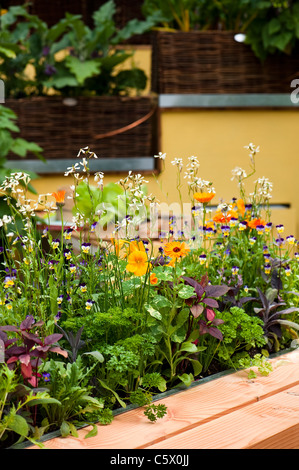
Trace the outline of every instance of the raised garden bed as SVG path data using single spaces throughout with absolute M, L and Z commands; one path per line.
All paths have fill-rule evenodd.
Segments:
M 248 370 L 221 373 L 195 382 L 190 388 L 176 392 L 173 390 L 163 395 L 158 401 L 166 405 L 168 411 L 166 416 L 154 424 L 149 422 L 144 416 L 142 408 L 136 408 L 116 415 L 112 423 L 107 426 L 99 426 L 97 436 L 85 439 L 86 434 L 90 431 L 90 427 L 80 429 L 78 438 L 63 438 L 58 436 L 44 442 L 46 448 L 51 449 L 217 449 L 297 449 L 299 444 L 299 349 L 271 359 L 273 370 L 268 376 L 257 375 L 255 379 L 248 379 Z M 30 445 L 28 449 L 39 448 Z
M 227 31 L 207 31 L 173 32 L 158 31 L 153 34 L 152 71 L 152 90 L 160 94 L 212 94 L 276 93 L 289 93 L 291 81 L 298 77 L 299 59 L 296 55 L 277 54 L 270 56 L 262 63 L 253 53 L 250 46 L 235 41 L 233 32 Z

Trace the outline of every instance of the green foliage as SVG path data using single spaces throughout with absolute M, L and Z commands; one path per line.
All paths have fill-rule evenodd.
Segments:
M 295 54 L 298 48 L 299 32 L 299 1 L 286 1 L 276 2 L 272 0 L 241 0 L 237 2 L 233 0 L 210 1 L 206 0 L 145 0 L 142 7 L 144 16 L 154 22 L 157 29 L 161 28 L 167 31 L 216 30 L 225 30 L 234 33 L 246 33 L 246 43 L 250 45 L 256 56 L 263 61 L 269 54 L 278 53 Z
M 43 364 L 42 371 L 50 374 L 50 382 L 47 382 L 47 387 L 51 396 L 60 402 L 59 406 L 51 403 L 44 406 L 45 419 L 50 423 L 60 429 L 62 436 L 72 435 L 77 436 L 75 425 L 86 424 L 85 416 L 88 412 L 94 416 L 103 409 L 104 405 L 102 401 L 92 396 L 91 392 L 92 388 L 88 383 L 91 373 L 95 366 L 87 367 L 84 365 L 80 356 L 78 356 L 77 361 L 70 363 L 65 363 L 51 359 Z
M 144 72 L 135 66 L 133 61 L 129 70 L 121 70 L 120 66 L 128 59 L 133 58 L 133 53 L 119 48 L 120 43 L 136 34 L 141 34 L 149 29 L 152 25 L 151 20 L 140 21 L 134 20 L 129 21 L 122 29 L 118 30 L 114 20 L 116 9 L 114 1 L 110 0 L 93 13 L 93 27 L 86 26 L 80 15 L 72 15 L 68 13 L 57 23 L 50 27 L 35 15 L 29 14 L 24 6 L 10 7 L 7 13 L 2 16 L 1 21 L 0 41 L 3 45 L 0 55 L 5 56 L 5 61 L 0 62 L 0 77 L 5 80 L 7 97 L 21 97 L 46 95 L 50 88 L 65 96 L 108 95 L 128 94 L 132 90 L 139 91 L 145 88 L 147 79 Z M 30 68 L 34 68 L 34 80 Z
M 144 412 L 145 416 L 152 422 L 154 422 L 158 419 L 160 419 L 164 417 L 167 412 L 167 410 L 166 405 L 162 404 L 159 404 L 157 405 L 153 403 L 153 404 L 147 406 Z

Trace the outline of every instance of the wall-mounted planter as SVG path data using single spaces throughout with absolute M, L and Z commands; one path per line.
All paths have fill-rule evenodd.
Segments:
M 299 57 L 282 54 L 277 54 L 267 58 L 263 64 L 255 55 L 249 45 L 235 41 L 233 32 L 225 31 L 212 31 L 170 32 L 158 31 L 153 33 L 152 70 L 152 90 L 160 94 L 226 94 L 231 93 L 235 94 L 258 93 L 290 93 L 291 80 L 299 77 Z
M 74 99 L 66 99 L 56 96 L 29 98 L 16 100 L 12 99 L 7 99 L 5 104 L 18 114 L 18 125 L 21 130 L 19 136 L 39 144 L 43 149 L 48 164 L 44 164 L 37 160 L 29 159 L 9 162 L 14 165 L 27 165 L 31 162 L 31 170 L 40 173 L 55 173 L 63 171 L 73 163 L 67 159 L 75 159 L 80 149 L 87 146 L 101 158 L 101 163 L 97 160 L 93 160 L 91 170 L 114 171 L 127 171 L 128 163 L 125 159 L 130 159 L 130 169 L 134 170 L 153 171 L 155 166 L 153 155 L 156 151 L 156 117 L 157 101 L 155 97 L 151 95 L 136 97 L 119 97 L 115 96 L 81 97 Z
M 135 453 L 142 449 L 138 455 L 146 455 L 146 450 L 170 449 L 298 449 L 299 442 L 299 349 L 275 356 L 271 360 L 274 370 L 267 376 L 257 375 L 256 379 L 248 379 L 248 371 L 242 370 L 233 373 L 229 371 L 195 382 L 189 389 L 172 390 L 157 397 L 157 402 L 167 405 L 167 415 L 155 423 L 149 422 L 143 413 L 143 408 L 135 408 L 116 414 L 112 423 L 106 426 L 99 426 L 97 436 L 85 439 L 85 435 L 90 431 L 90 427 L 80 428 L 78 438 L 69 437 L 65 438 L 53 434 L 44 443 L 47 449 L 135 449 Z M 37 449 L 34 445 L 27 449 Z M 185 450 L 184 454 L 188 457 L 188 451 Z

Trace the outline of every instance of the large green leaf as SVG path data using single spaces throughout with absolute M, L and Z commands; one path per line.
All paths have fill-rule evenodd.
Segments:
M 68 56 L 65 60 L 66 64 L 69 69 L 75 76 L 79 84 L 82 85 L 86 79 L 100 74 L 101 64 L 97 59 L 92 60 L 82 61 L 78 58 L 73 56 Z

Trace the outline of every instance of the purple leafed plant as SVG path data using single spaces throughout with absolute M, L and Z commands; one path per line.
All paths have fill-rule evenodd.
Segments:
M 19 365 L 21 374 L 24 380 L 34 387 L 38 387 L 38 379 L 40 375 L 38 373 L 38 368 L 47 357 L 50 352 L 57 353 L 67 357 L 68 353 L 59 347 L 56 343 L 62 338 L 63 334 L 53 334 L 43 337 L 38 330 L 45 323 L 42 321 L 35 322 L 33 316 L 28 315 L 19 327 L 12 325 L 0 326 L 0 339 L 3 341 L 5 350 L 5 361 L 10 369 L 16 369 Z M 8 337 L 7 332 L 15 333 L 17 337 L 11 338 Z

